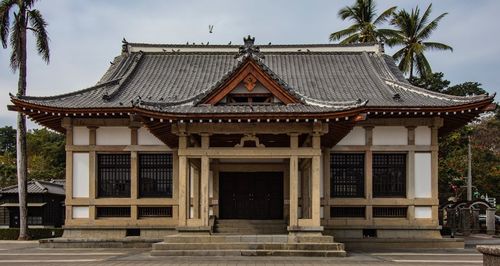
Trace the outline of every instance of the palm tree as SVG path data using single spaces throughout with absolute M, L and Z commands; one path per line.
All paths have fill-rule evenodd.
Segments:
M 387 40 L 387 45 L 391 46 L 404 46 L 392 56 L 397 61 L 399 61 L 399 67 L 404 73 L 408 73 L 411 80 L 414 74 L 414 67 L 421 77 L 425 77 L 432 74 L 432 69 L 427 59 L 424 54 L 425 51 L 432 50 L 448 50 L 453 51 L 453 48 L 443 43 L 427 41 L 432 33 L 438 26 L 440 20 L 448 14 L 443 13 L 429 23 L 432 4 L 430 4 L 421 17 L 418 6 L 409 13 L 405 10 L 401 10 L 395 14 L 390 23 L 396 27 L 396 34 Z
M 28 30 L 32 32 L 36 40 L 36 45 L 38 53 L 47 64 L 49 61 L 49 38 L 46 30 L 47 24 L 39 10 L 33 8 L 34 4 L 37 0 L 3 0 L 0 4 L 0 37 L 3 48 L 7 48 L 9 42 L 11 48 L 10 65 L 13 71 L 19 70 L 18 89 L 17 96 L 22 96 L 26 94 L 26 77 L 27 55 L 26 49 L 27 33 Z M 27 230 L 27 204 L 26 200 L 27 188 L 27 168 L 26 145 L 26 117 L 20 112 L 18 112 L 17 123 L 17 170 L 19 194 L 20 222 L 20 227 L 19 240 L 24 240 L 29 238 Z M 12 22 L 10 16 L 13 15 Z
M 386 10 L 376 18 L 376 6 L 374 0 L 356 0 L 356 3 L 351 6 L 347 6 L 339 10 L 338 15 L 342 20 L 348 19 L 354 21 L 354 24 L 346 29 L 331 33 L 330 37 L 330 41 L 336 41 L 346 37 L 339 43 L 344 44 L 355 43 L 360 42 L 360 43 L 384 41 L 389 36 L 392 34 L 392 30 L 388 29 L 377 29 L 377 26 L 385 22 L 393 13 L 397 7 L 395 6 Z

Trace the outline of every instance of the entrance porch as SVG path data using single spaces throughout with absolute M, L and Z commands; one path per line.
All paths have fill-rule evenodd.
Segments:
M 319 233 L 323 231 L 320 220 L 321 180 L 321 157 L 322 153 L 320 136 L 328 131 L 321 123 L 310 123 L 284 127 L 278 124 L 269 124 L 262 128 L 265 132 L 250 126 L 235 127 L 234 124 L 204 127 L 199 124 L 179 124 L 171 130 L 179 137 L 178 153 L 179 225 L 176 229 L 180 232 L 211 232 L 210 216 L 219 219 L 284 220 L 289 233 Z

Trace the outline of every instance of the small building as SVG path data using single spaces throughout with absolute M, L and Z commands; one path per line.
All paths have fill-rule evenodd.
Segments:
M 27 183 L 27 198 L 28 216 L 27 223 L 30 228 L 43 228 L 60 227 L 64 224 L 65 214 L 65 208 L 64 204 L 65 196 L 65 180 L 56 180 L 46 181 L 40 180 L 38 181 L 34 180 Z M 19 201 L 18 186 L 14 185 L 0 189 L 0 227 L 15 228 L 19 228 Z
M 416 238 L 439 239 L 438 206 L 438 138 L 464 125 L 492 107 L 493 96 L 485 95 L 462 97 L 441 94 L 410 85 L 381 44 L 254 45 L 254 38 L 247 37 L 242 45 L 194 45 L 123 43 L 122 53 L 114 59 L 106 72 L 95 86 L 65 94 L 45 97 L 11 96 L 11 110 L 21 112 L 40 124 L 66 135 L 67 172 L 65 233 L 74 237 L 121 238 L 130 235 L 157 237 L 187 230 L 212 231 L 211 216 L 219 220 L 276 220 L 284 225 L 283 233 L 315 232 L 342 238 Z

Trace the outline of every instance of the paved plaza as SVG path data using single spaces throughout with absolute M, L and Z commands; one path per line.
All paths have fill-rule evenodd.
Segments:
M 349 252 L 348 257 L 344 258 L 266 257 L 153 257 L 149 255 L 149 249 L 44 249 L 38 248 L 38 243 L 34 241 L 25 242 L 9 241 L 0 241 L 0 265 L 110 265 L 290 265 L 397 265 L 482 265 L 482 255 L 472 248 L 464 249 L 418 250 L 412 250 L 357 252 Z

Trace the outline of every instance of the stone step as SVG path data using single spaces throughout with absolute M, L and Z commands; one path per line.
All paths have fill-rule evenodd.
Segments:
M 224 234 L 285 234 L 288 232 L 284 229 L 276 228 L 215 228 L 214 232 Z
M 276 250 L 242 250 L 234 249 L 232 250 L 155 250 L 151 251 L 151 256 L 292 256 L 315 257 L 345 257 L 347 253 L 343 250 Z
M 285 224 L 287 223 L 283 220 L 254 220 L 234 219 L 224 219 L 222 220 L 218 219 L 214 222 L 217 224 Z
M 153 244 L 153 250 L 306 250 L 327 251 L 344 250 L 344 245 L 340 243 L 264 243 L 254 242 L 244 243 L 240 242 L 232 243 L 169 243 L 161 242 Z
M 164 238 L 164 243 L 239 243 L 237 242 L 246 243 L 335 243 L 333 236 L 317 235 L 290 236 L 286 234 L 258 235 L 213 234 L 214 235 L 198 234 L 178 234 L 176 235 L 169 235 Z

